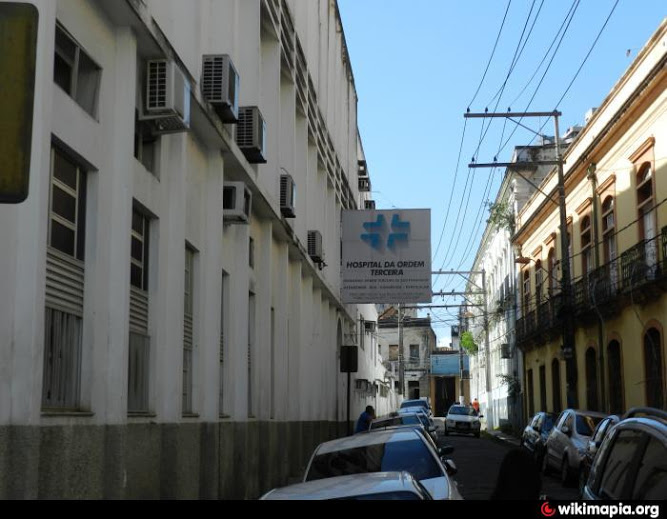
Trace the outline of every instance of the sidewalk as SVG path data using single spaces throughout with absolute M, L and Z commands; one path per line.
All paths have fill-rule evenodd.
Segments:
M 513 436 L 506 434 L 499 430 L 486 430 L 485 432 L 495 441 L 502 443 L 510 447 L 520 447 L 520 440 Z

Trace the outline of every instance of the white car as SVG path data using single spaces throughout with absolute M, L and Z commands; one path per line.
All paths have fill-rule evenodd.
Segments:
M 480 419 L 484 416 L 478 414 L 472 406 L 456 405 L 451 406 L 445 419 L 445 435 L 452 433 L 472 434 L 479 439 L 481 426 Z
M 431 500 L 432 496 L 428 492 L 410 473 L 404 471 L 400 472 L 382 472 L 355 474 L 321 479 L 297 484 L 271 490 L 259 499 L 264 500 Z
M 334 440 L 320 444 L 315 450 L 308 464 L 304 477 L 305 482 L 346 475 L 373 472 L 406 471 L 410 473 L 426 488 L 433 499 L 441 500 L 450 499 L 462 499 L 455 482 L 448 477 L 456 472 L 456 468 L 451 460 L 441 459 L 429 440 L 422 434 L 410 427 L 402 427 L 394 430 L 381 430 L 368 434 L 359 434 Z

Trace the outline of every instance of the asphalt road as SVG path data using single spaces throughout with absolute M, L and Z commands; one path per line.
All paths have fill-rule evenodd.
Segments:
M 454 452 L 449 456 L 456 464 L 459 472 L 453 477 L 459 486 L 459 490 L 465 500 L 489 500 L 495 487 L 500 465 L 508 450 L 516 447 L 498 440 L 483 437 L 478 439 L 472 436 L 451 435 L 446 437 L 440 435 L 439 440 L 440 444 L 448 444 L 454 446 Z M 552 475 L 542 477 L 542 493 L 552 500 L 578 500 L 578 492 L 576 488 L 563 488 L 560 482 Z

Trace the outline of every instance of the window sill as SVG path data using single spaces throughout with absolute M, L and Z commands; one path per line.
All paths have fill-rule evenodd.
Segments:
M 230 415 L 224 414 L 219 414 L 219 419 L 230 419 L 231 417 Z
M 200 417 L 201 416 L 197 413 L 183 413 L 182 416 L 182 418 L 195 419 Z
M 56 410 L 46 410 L 41 412 L 41 416 L 44 417 L 90 417 L 95 416 L 93 412 L 88 411 Z
M 128 418 L 153 418 L 157 417 L 157 414 L 152 412 L 128 412 L 127 414 Z

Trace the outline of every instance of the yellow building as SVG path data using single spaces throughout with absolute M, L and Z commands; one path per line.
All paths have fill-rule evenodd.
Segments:
M 635 406 L 666 407 L 665 334 L 667 323 L 667 60 L 667 22 L 666 18 L 564 154 L 568 252 L 572 283 L 570 311 L 565 316 L 561 286 L 561 234 L 557 169 L 553 170 L 517 216 L 517 230 L 512 242 L 520 257 L 517 283 L 521 312 L 516 329 L 518 347 L 525 353 L 524 374 L 525 409 L 529 416 L 538 410 L 559 411 L 569 406 L 618 413 Z M 568 317 L 574 318 L 574 351 L 570 361 L 563 353 L 563 325 Z M 568 399 L 566 369 L 572 367 L 571 395 Z

